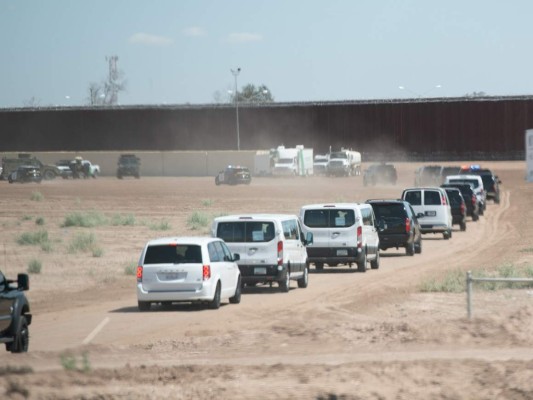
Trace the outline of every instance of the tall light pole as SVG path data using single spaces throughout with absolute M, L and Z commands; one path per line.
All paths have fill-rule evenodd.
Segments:
M 236 70 L 231 69 L 231 73 L 234 75 L 235 83 L 235 87 L 234 96 L 236 111 L 236 123 L 237 143 L 237 150 L 240 151 L 240 142 L 239 121 L 238 100 L 238 93 L 237 78 L 241 70 L 241 68 L 237 68 Z

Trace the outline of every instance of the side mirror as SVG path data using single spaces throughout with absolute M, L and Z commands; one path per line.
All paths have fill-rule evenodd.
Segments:
M 313 244 L 313 233 L 311 232 L 307 232 L 304 245 L 309 245 Z
M 18 290 L 23 290 L 21 291 L 29 290 L 29 278 L 28 274 L 23 273 L 19 273 L 17 277 L 17 284 Z
M 240 254 L 236 253 L 234 253 L 233 256 L 233 261 L 239 261 L 240 259 Z

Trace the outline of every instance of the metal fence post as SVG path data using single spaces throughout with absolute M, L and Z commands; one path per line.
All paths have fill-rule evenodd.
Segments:
M 467 313 L 468 319 L 471 319 L 472 313 L 472 306 L 471 301 L 472 293 L 472 275 L 471 271 L 468 271 L 466 280 L 467 286 Z

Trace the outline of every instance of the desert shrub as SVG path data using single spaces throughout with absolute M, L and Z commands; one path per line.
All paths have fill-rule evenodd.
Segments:
M 94 246 L 91 251 L 92 251 L 92 256 L 98 258 L 103 256 L 104 252 L 102 248 L 97 246 Z
M 93 227 L 105 225 L 107 223 L 107 219 L 103 214 L 95 212 L 89 212 L 83 213 L 79 212 L 75 212 L 66 216 L 64 221 L 61 227 Z
M 42 262 L 36 259 L 32 259 L 28 264 L 27 272 L 31 274 L 40 274 L 42 267 Z
M 71 241 L 68 247 L 68 251 L 71 253 L 91 251 L 96 247 L 96 239 L 94 233 L 88 233 L 80 232 L 75 235 Z
M 17 243 L 20 245 L 41 245 L 45 243 L 49 242 L 48 233 L 46 230 L 40 230 L 36 232 L 26 232 L 21 234 L 17 239 Z
M 40 192 L 36 191 L 34 193 L 33 191 L 30 197 L 30 200 L 35 201 L 41 201 L 45 198 L 44 197 Z
M 151 230 L 164 231 L 172 229 L 170 223 L 166 220 L 162 220 L 160 221 L 151 221 L 147 223 L 147 225 Z
M 22 398 L 26 399 L 30 397 L 30 393 L 26 386 L 24 382 L 20 382 L 17 380 L 8 379 L 7 384 L 5 390 L 5 395 L 9 398 L 18 398 L 22 397 Z
M 137 271 L 137 263 L 133 262 L 131 262 L 124 267 L 124 271 L 125 275 L 131 276 L 136 275 Z
M 196 211 L 188 218 L 187 222 L 187 226 L 192 230 L 196 230 L 207 227 L 211 218 L 206 214 L 201 212 Z
M 202 201 L 202 205 L 205 207 L 209 207 L 213 205 L 213 200 L 209 199 L 203 199 Z
M 114 214 L 111 219 L 111 225 L 116 226 L 131 226 L 135 225 L 135 219 L 134 215 L 130 214 L 123 215 L 121 214 Z
M 466 283 L 466 275 L 463 271 L 459 270 L 454 270 L 452 271 L 448 271 L 441 279 L 432 278 L 421 283 L 420 286 L 420 292 L 442 292 L 457 293 L 465 291 Z
M 32 219 L 33 217 L 30 215 L 24 215 L 19 219 L 22 221 L 27 221 Z
M 36 225 L 37 225 L 41 226 L 45 224 L 45 219 L 42 217 L 37 217 L 35 220 Z

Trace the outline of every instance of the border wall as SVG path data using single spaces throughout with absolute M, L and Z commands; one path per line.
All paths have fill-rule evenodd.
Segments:
M 473 159 L 524 159 L 523 132 L 533 126 L 533 96 L 514 97 L 456 98 L 308 103 L 277 103 L 258 105 L 240 104 L 239 109 L 240 143 L 243 150 L 268 149 L 283 145 L 290 147 L 302 144 L 318 153 L 328 152 L 329 146 L 353 148 L 361 153 L 364 160 L 386 159 L 392 161 L 411 160 L 415 161 Z M 98 151 L 184 151 L 235 150 L 237 146 L 235 106 L 221 105 L 178 106 L 81 107 L 29 109 L 25 108 L 0 110 L 0 153 L 10 152 L 67 151 L 75 152 Z

